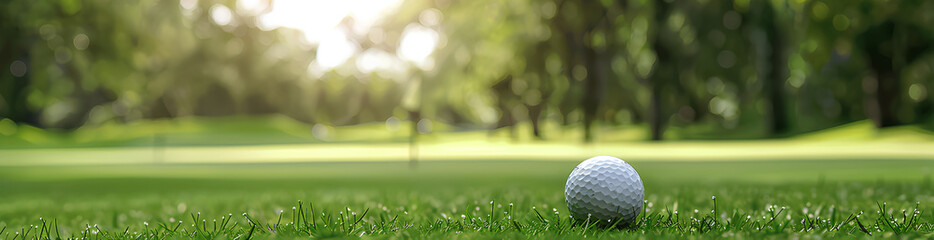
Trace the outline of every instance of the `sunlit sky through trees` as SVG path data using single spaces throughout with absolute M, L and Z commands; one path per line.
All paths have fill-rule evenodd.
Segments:
M 400 6 L 402 0 L 357 0 L 337 1 L 315 0 L 282 0 L 272 1 L 271 7 L 268 0 L 238 0 L 236 6 L 236 11 L 244 15 L 255 16 L 255 25 L 264 30 L 271 30 L 281 27 L 297 29 L 304 33 L 302 41 L 318 49 L 315 60 L 309 68 L 318 72 L 326 71 L 343 64 L 354 56 L 358 56 L 357 68 L 365 72 L 378 70 L 383 71 L 404 72 L 404 61 L 410 62 L 424 69 L 433 68 L 433 61 L 430 57 L 438 41 L 438 32 L 430 27 L 436 27 L 440 24 L 441 14 L 438 10 L 426 13 L 420 23 L 414 23 L 406 27 L 400 46 L 395 53 L 376 50 L 365 51 L 351 36 L 366 36 L 375 42 L 380 41 L 382 29 L 374 29 L 374 25 L 395 13 Z M 231 11 L 222 5 L 215 5 L 210 9 L 213 20 L 220 25 L 230 24 Z M 183 0 L 179 3 L 183 8 L 190 10 L 195 7 L 195 0 Z

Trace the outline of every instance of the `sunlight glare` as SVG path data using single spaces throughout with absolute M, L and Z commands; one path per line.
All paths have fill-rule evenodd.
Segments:
M 373 25 L 384 17 L 389 16 L 400 4 L 402 0 L 354 0 L 336 1 L 314 0 L 278 0 L 273 2 L 269 12 L 259 17 L 257 24 L 262 30 L 270 30 L 280 27 L 291 28 L 301 30 L 304 34 L 307 42 L 314 45 L 320 42 L 348 16 L 353 17 L 353 24 L 352 29 L 355 34 L 365 34 Z M 261 4 L 252 4 L 246 3 L 253 0 L 239 0 L 244 2 L 242 6 L 246 8 L 254 6 L 259 7 L 266 7 Z
M 402 34 L 402 38 L 399 49 L 397 53 L 401 58 L 411 61 L 421 68 L 427 70 L 433 68 L 434 63 L 430 56 L 438 43 L 439 37 L 438 33 L 432 29 L 425 27 L 420 24 L 413 23 L 408 25 Z
M 421 24 L 415 23 L 407 25 L 401 37 L 401 42 L 395 56 L 382 51 L 366 51 L 362 53 L 360 47 L 355 41 L 359 41 L 356 36 L 367 36 L 375 24 L 392 14 L 401 5 L 401 0 L 359 0 L 337 1 L 303 0 L 280 0 L 272 2 L 267 12 L 261 13 L 267 6 L 256 0 L 238 0 L 237 12 L 258 14 L 256 25 L 264 30 L 271 30 L 281 27 L 297 29 L 303 32 L 305 43 L 317 47 L 313 72 L 320 74 L 320 70 L 331 69 L 343 64 L 356 55 L 361 53 L 356 62 L 357 68 L 365 73 L 374 72 L 387 72 L 393 74 L 403 71 L 404 65 L 399 62 L 408 61 L 423 69 L 433 69 L 434 63 L 430 56 L 439 43 L 439 33 L 428 26 L 438 26 L 442 14 L 437 10 L 423 12 L 419 17 Z M 344 22 L 348 18 L 353 20 Z
M 341 31 L 335 30 L 324 35 L 327 38 L 323 38 L 317 49 L 316 60 L 320 66 L 327 68 L 333 68 L 342 64 L 358 52 L 359 48 L 356 43 L 349 41 Z
M 345 63 L 349 59 L 360 52 L 360 46 L 355 42 L 356 36 L 366 36 L 373 26 L 386 17 L 390 16 L 401 5 L 401 0 L 356 0 L 336 1 L 314 0 L 281 0 L 273 1 L 267 12 L 262 13 L 267 6 L 256 0 L 239 0 L 237 7 L 239 12 L 258 14 L 256 24 L 262 30 L 271 30 L 281 27 L 296 29 L 302 31 L 305 43 L 318 48 L 314 63 L 309 66 L 309 71 L 314 76 Z M 357 60 L 358 68 L 368 71 L 376 70 L 381 71 L 399 68 L 391 62 L 398 62 L 398 59 L 387 59 L 382 56 L 362 56 L 363 60 Z M 348 18 L 353 20 L 346 22 L 350 26 L 341 26 L 343 21 Z
M 405 70 L 405 63 L 403 62 L 397 57 L 385 51 L 377 49 L 370 49 L 360 54 L 360 55 L 356 60 L 356 66 L 360 72 L 368 74 L 374 72 L 385 78 L 400 79 Z
M 262 0 L 238 0 L 236 6 L 237 6 L 236 11 L 242 14 L 254 16 L 259 14 L 267 8 L 268 1 Z

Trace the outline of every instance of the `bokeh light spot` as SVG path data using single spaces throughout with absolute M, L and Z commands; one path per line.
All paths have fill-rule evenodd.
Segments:
M 430 27 L 437 27 L 441 24 L 443 14 L 439 10 L 432 8 L 420 12 L 419 17 L 419 23 L 425 26 Z
M 422 119 L 417 122 L 417 131 L 422 134 L 427 134 L 432 132 L 433 130 L 433 125 L 431 120 L 427 119 Z
M 25 75 L 28 69 L 27 70 L 27 66 L 23 61 L 17 60 L 11 63 L 10 67 L 10 71 L 13 76 L 17 77 L 21 77 Z
M 840 14 L 838 14 L 834 16 L 833 21 L 833 25 L 836 30 L 840 31 L 844 31 L 848 29 L 850 24 L 850 20 L 847 16 Z
M 722 22 L 723 22 L 724 27 L 731 30 L 735 30 L 738 29 L 742 22 L 742 18 L 740 14 L 734 11 L 727 11 L 723 16 Z
M 17 128 L 16 123 L 12 121 L 13 120 L 7 118 L 3 118 L 0 122 L 0 135 L 6 136 L 10 136 L 16 133 L 17 132 Z
M 90 41 L 88 36 L 82 33 L 77 35 L 73 38 L 73 44 L 77 50 L 86 50 L 89 45 L 89 41 Z
M 824 3 L 820 1 L 814 1 L 812 9 L 812 13 L 813 17 L 817 20 L 822 20 L 826 18 L 829 13 L 829 7 Z
M 179 5 L 183 8 L 187 10 L 192 10 L 196 8 L 198 3 L 198 0 L 180 0 Z
M 399 130 L 401 126 L 401 123 L 399 119 L 393 116 L 391 116 L 385 120 L 385 125 L 388 131 L 393 132 L 395 132 Z
M 729 68 L 733 67 L 736 63 L 737 57 L 733 52 L 728 50 L 724 50 L 719 53 L 717 57 L 717 61 L 720 66 L 724 68 Z
M 323 141 L 327 141 L 331 136 L 331 131 L 332 131 L 331 127 L 323 124 L 315 124 L 312 128 L 312 135 L 317 139 Z
M 917 83 L 914 83 L 909 86 L 908 92 L 909 96 L 913 101 L 918 102 L 922 101 L 923 100 L 927 97 L 927 92 L 926 88 L 922 85 Z
M 582 65 L 575 65 L 572 70 L 572 75 L 574 79 L 578 81 L 582 81 L 587 78 L 588 74 L 587 68 Z
M 211 7 L 210 12 L 212 20 L 217 24 L 222 26 L 230 24 L 232 20 L 232 13 L 229 8 L 223 5 L 217 4 Z
M 260 14 L 269 7 L 268 4 L 272 1 L 260 0 L 238 0 L 236 6 L 237 12 L 245 15 L 249 15 L 254 16 Z

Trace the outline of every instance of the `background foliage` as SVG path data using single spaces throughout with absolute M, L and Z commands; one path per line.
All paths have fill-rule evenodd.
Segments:
M 633 125 L 650 129 L 650 139 L 687 138 L 781 137 L 867 119 L 879 127 L 914 124 L 929 128 L 934 120 L 934 102 L 928 93 L 933 86 L 934 59 L 928 49 L 934 39 L 934 2 L 915 0 L 893 1 L 870 0 L 664 1 L 624 0 L 585 1 L 547 0 L 494 1 L 406 0 L 365 33 L 347 36 L 361 51 L 342 64 L 327 70 L 314 67 L 320 44 L 306 42 L 301 31 L 288 28 L 267 29 L 257 24 L 259 16 L 242 10 L 235 1 L 194 1 L 190 8 L 173 1 L 62 0 L 58 1 L 7 1 L 0 4 L 0 66 L 9 67 L 0 73 L 0 135 L 15 135 L 17 126 L 62 129 L 129 123 L 140 120 L 200 116 L 262 115 L 281 114 L 304 123 L 328 126 L 381 122 L 410 121 L 414 126 L 422 118 L 463 128 L 502 128 L 530 122 L 537 137 L 547 138 L 539 124 L 550 123 L 583 128 L 583 141 L 593 140 L 594 125 Z M 405 62 L 393 69 L 366 69 L 360 60 L 366 51 L 380 51 L 395 59 L 404 34 L 411 27 L 429 28 L 439 36 L 428 65 Z M 228 21 L 219 21 L 211 13 L 219 9 L 231 13 Z M 350 29 L 355 19 L 348 15 L 337 27 Z M 682 130 L 677 136 L 665 133 L 668 128 Z

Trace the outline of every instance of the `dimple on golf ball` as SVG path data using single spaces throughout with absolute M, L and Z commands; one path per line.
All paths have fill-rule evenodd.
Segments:
M 643 209 L 644 189 L 641 178 L 634 168 L 626 162 L 618 158 L 609 156 L 597 156 L 586 160 L 579 164 L 570 174 L 566 182 L 565 193 L 567 204 L 573 218 L 580 220 L 590 219 L 591 222 L 599 221 L 608 222 L 631 223 Z

